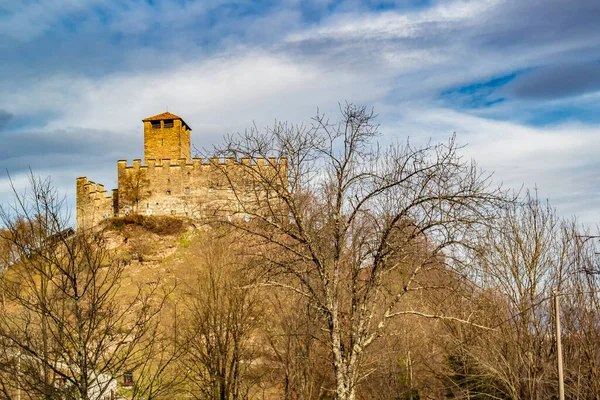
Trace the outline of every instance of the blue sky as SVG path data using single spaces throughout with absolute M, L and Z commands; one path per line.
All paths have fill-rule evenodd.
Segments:
M 483 0 L 313 1 L 61 0 L 0 0 L 0 158 L 0 168 L 9 170 L 17 187 L 23 187 L 29 167 L 39 174 L 48 174 L 72 202 L 76 177 L 82 175 L 113 188 L 116 184 L 116 160 L 142 157 L 142 118 L 168 110 L 183 117 L 191 125 L 194 145 L 208 148 L 224 134 L 242 130 L 254 123 L 263 127 L 277 119 L 306 123 L 318 108 L 335 118 L 338 103 L 347 101 L 372 106 L 378 114 L 384 140 L 411 138 L 415 142 L 446 139 L 455 131 L 467 158 L 473 158 L 507 188 L 537 187 L 541 196 L 549 198 L 563 216 L 579 215 L 582 222 L 596 226 L 600 216 L 600 30 L 600 0 Z M 10 199 L 7 179 L 0 177 L 0 203 Z

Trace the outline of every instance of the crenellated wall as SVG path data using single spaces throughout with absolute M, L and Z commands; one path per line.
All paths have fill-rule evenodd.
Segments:
M 97 184 L 92 181 L 88 181 L 86 177 L 78 177 L 76 184 L 76 218 L 78 227 L 90 226 L 94 226 L 104 219 L 115 215 L 116 206 L 116 202 L 118 198 L 118 189 L 112 189 L 112 195 L 108 195 L 108 192 L 102 184 Z
M 127 160 L 119 160 L 117 164 L 118 176 L 118 189 L 113 189 L 113 195 L 109 197 L 103 185 L 88 181 L 85 177 L 77 178 L 77 226 L 94 226 L 107 217 L 122 216 L 134 213 L 145 215 L 178 216 L 198 219 L 212 215 L 225 215 L 229 216 L 242 215 L 245 207 L 257 207 L 264 199 L 267 192 L 255 184 L 257 174 L 287 177 L 287 160 L 272 158 L 266 159 L 258 158 L 254 160 L 246 159 L 237 162 L 232 159 L 220 160 L 216 158 L 206 159 L 194 158 L 189 162 L 184 158 L 176 160 L 148 160 L 148 165 L 143 165 L 140 159 L 133 160 L 132 165 L 127 165 Z
M 286 159 L 279 161 L 273 158 L 268 160 L 258 159 L 252 164 L 248 158 L 238 163 L 232 159 L 220 160 L 215 158 L 205 160 L 195 157 L 190 164 L 184 158 L 177 160 L 148 160 L 148 165 L 142 165 L 141 160 L 134 160 L 132 166 L 122 159 L 118 163 L 118 182 L 119 188 L 118 213 L 122 215 L 133 212 L 148 215 L 161 215 L 184 216 L 194 218 L 219 213 L 231 213 L 240 209 L 235 203 L 251 201 L 250 197 L 255 197 L 255 188 L 249 182 L 248 167 L 277 170 L 284 168 L 287 177 Z

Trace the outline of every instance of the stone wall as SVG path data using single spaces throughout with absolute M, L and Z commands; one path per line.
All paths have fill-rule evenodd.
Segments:
M 76 220 L 78 227 L 90 226 L 95 226 L 101 221 L 106 218 L 114 216 L 117 208 L 118 190 L 113 188 L 112 195 L 108 196 L 108 191 L 104 189 L 104 185 L 94 183 L 96 182 L 88 181 L 86 177 L 78 177 L 76 184 Z
M 184 157 L 174 162 L 168 159 L 156 160 L 148 160 L 148 165 L 143 165 L 139 159 L 134 160 L 132 165 L 128 165 L 126 160 L 118 160 L 118 189 L 113 189 L 113 195 L 109 197 L 103 185 L 89 181 L 85 177 L 77 178 L 77 227 L 97 225 L 104 218 L 132 214 L 188 217 L 196 219 L 218 215 L 234 218 L 244 218 L 247 211 L 254 211 L 264 205 L 270 189 L 258 185 L 266 180 L 260 177 L 284 177 L 278 180 L 279 184 L 287 186 L 287 160 L 271 158 L 267 160 L 259 158 L 253 161 L 246 159 L 237 162 L 232 159 L 220 160 L 215 158 L 207 160 L 193 158 L 189 164 Z
M 231 159 L 222 162 L 217 159 L 203 160 L 195 157 L 190 164 L 183 158 L 173 162 L 167 159 L 159 160 L 148 160 L 148 165 L 142 165 L 140 160 L 134 160 L 132 165 L 128 166 L 125 160 L 118 161 L 118 181 L 119 187 L 118 214 L 138 213 L 144 215 L 168 215 L 195 218 L 217 214 L 225 214 L 230 215 L 243 213 L 244 206 L 257 202 L 263 191 L 254 185 L 251 171 L 259 168 L 264 171 L 270 169 L 274 175 L 284 169 L 287 176 L 287 167 L 284 161 L 257 159 L 252 165 L 248 159 L 238 163 Z M 133 190 L 138 195 L 130 195 Z

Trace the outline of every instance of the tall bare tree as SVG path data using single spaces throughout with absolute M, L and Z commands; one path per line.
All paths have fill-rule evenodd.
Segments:
M 283 287 L 307 298 L 322 316 L 332 360 L 336 400 L 351 400 L 356 397 L 357 387 L 364 374 L 361 363 L 370 346 L 383 335 L 390 320 L 401 315 L 410 315 L 468 323 L 472 322 L 426 306 L 404 304 L 406 294 L 432 289 L 427 281 L 418 279 L 423 273 L 442 264 L 447 271 L 460 272 L 461 246 L 469 246 L 479 227 L 494 218 L 497 207 L 506 200 L 503 192 L 490 187 L 488 178 L 476 166 L 461 159 L 453 137 L 449 142 L 415 147 L 408 143 L 395 143 L 383 148 L 377 142 L 378 131 L 373 113 L 362 107 L 342 106 L 340 122 L 331 124 L 323 115 L 317 115 L 311 127 L 280 124 L 263 132 L 252 129 L 240 134 L 228 136 L 224 145 L 217 149 L 219 156 L 236 158 L 245 169 L 241 177 L 247 184 L 239 185 L 240 174 L 223 169 L 239 201 L 236 207 L 222 214 L 231 216 L 221 221 L 251 235 L 257 242 L 256 254 L 262 257 L 265 273 L 262 285 Z M 405 276 L 401 284 L 390 278 L 393 274 Z M 423 256 L 417 260 L 413 257 L 415 245 Z M 280 162 L 266 161 L 270 156 L 282 157 Z

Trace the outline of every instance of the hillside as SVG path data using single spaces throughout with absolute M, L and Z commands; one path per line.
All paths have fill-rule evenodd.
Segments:
M 278 399 L 282 396 L 280 379 L 273 376 L 280 367 L 271 361 L 274 355 L 265 335 L 267 326 L 273 326 L 282 310 L 273 310 L 268 294 L 264 291 L 241 288 L 250 281 L 253 272 L 244 269 L 248 264 L 235 254 L 240 244 L 235 234 L 223 235 L 223 231 L 205 226 L 200 228 L 192 221 L 184 218 L 131 216 L 109 219 L 99 227 L 108 247 L 115 256 L 127 262 L 123 275 L 124 289 L 118 295 L 125 304 L 138 292 L 140 286 L 158 284 L 158 288 L 168 290 L 168 299 L 161 314 L 161 330 L 168 332 L 169 339 L 185 347 L 166 369 L 165 376 L 175 381 L 161 396 L 200 396 L 207 388 L 199 386 L 198 378 L 209 388 L 216 383 L 202 376 L 211 368 L 221 369 L 225 379 L 232 380 L 228 385 L 238 386 L 237 391 L 255 399 Z M 140 380 L 149 379 L 147 372 L 133 370 L 134 374 L 141 372 Z M 121 388 L 121 394 L 128 398 L 132 391 Z M 236 369 L 237 377 L 230 377 L 232 364 Z M 222 353 L 218 356 L 213 352 L 217 350 Z
M 332 398 L 333 378 L 328 370 L 331 357 L 321 327 L 322 322 L 318 313 L 300 297 L 286 290 L 257 286 L 250 289 L 241 287 L 254 281 L 257 269 L 249 255 L 253 252 L 240 235 L 231 231 L 198 226 L 190 220 L 172 217 L 132 217 L 109 219 L 101 226 L 109 247 L 119 257 L 128 261 L 124 276 L 126 290 L 122 295 L 125 302 L 128 296 L 134 294 L 139 284 L 160 282 L 164 287 L 173 288 L 163 314 L 164 329 L 179 328 L 176 340 L 185 342 L 186 350 L 173 364 L 180 375 L 185 369 L 191 376 L 171 388 L 173 393 L 196 392 L 195 396 L 204 390 L 196 386 L 204 368 L 219 367 L 227 374 L 231 373 L 219 358 L 232 364 L 234 357 L 239 357 L 238 376 L 233 384 L 249 398 L 271 400 L 304 396 L 322 399 Z M 386 399 L 401 388 L 410 388 L 419 382 L 429 386 L 429 393 L 439 393 L 442 387 L 435 375 L 443 372 L 422 363 L 442 349 L 434 341 L 442 326 L 438 321 L 419 321 L 410 318 L 391 325 L 390 330 L 402 330 L 401 337 L 391 336 L 377 345 L 376 356 L 364 362 L 376 368 L 370 377 L 361 398 Z M 421 300 L 406 298 L 407 303 L 423 304 Z M 204 377 L 200 380 L 209 387 L 215 383 Z M 226 353 L 215 358 L 215 348 Z M 402 278 L 398 277 L 393 286 L 401 284 Z M 230 341 L 239 341 L 232 350 Z M 440 300 L 434 297 L 430 299 L 437 304 Z M 421 373 L 418 379 L 411 375 Z M 130 391 L 121 391 L 128 397 Z M 430 279 L 440 279 L 431 274 Z

